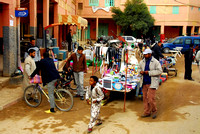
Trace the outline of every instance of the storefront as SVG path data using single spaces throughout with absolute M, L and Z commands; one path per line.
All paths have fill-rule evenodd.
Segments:
M 62 45 L 61 47 L 62 42 L 66 40 L 66 36 L 70 28 L 72 31 L 72 36 L 75 36 L 77 42 L 81 45 L 82 45 L 86 42 L 87 34 L 86 36 L 87 24 L 87 20 L 82 18 L 82 17 L 75 15 L 60 15 L 59 18 L 59 23 L 56 23 L 48 25 L 45 29 L 50 36 L 52 36 L 52 27 L 59 27 L 59 36 L 57 40 L 58 40 L 58 45 L 61 49 Z

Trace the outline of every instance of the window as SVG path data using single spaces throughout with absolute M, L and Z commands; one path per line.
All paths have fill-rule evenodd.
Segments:
M 99 6 L 99 0 L 89 0 L 89 6 Z
M 182 44 L 183 43 L 183 39 L 178 39 L 174 41 L 174 44 Z
M 127 40 L 132 41 L 133 41 L 133 38 L 131 37 L 127 37 Z
M 198 45 L 196 44 L 200 45 L 200 39 L 194 39 L 194 45 Z
M 83 3 L 78 3 L 78 9 L 81 10 L 83 9 Z
M 179 7 L 177 6 L 173 6 L 173 10 L 172 13 L 175 14 L 179 14 Z
M 156 14 L 156 6 L 150 6 L 150 14 Z
M 185 43 L 186 45 L 190 45 L 192 42 L 192 40 L 190 39 L 185 39 Z
M 114 6 L 114 0 L 105 0 L 105 5 L 106 7 L 110 6 Z

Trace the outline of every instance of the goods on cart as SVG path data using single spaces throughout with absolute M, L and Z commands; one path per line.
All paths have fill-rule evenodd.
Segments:
M 173 67 L 176 63 L 175 59 L 173 58 L 175 57 L 169 56 L 171 57 L 167 57 L 165 60 L 164 58 L 160 59 L 160 63 L 162 67 L 163 71 L 164 72 L 168 74 L 168 77 L 173 78 L 171 77 L 176 77 L 177 75 L 177 69 L 174 67 Z

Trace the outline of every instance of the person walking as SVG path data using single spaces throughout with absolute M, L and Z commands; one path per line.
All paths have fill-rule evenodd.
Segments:
M 29 49 L 28 54 L 28 55 L 25 60 L 24 65 L 24 74 L 23 83 L 23 87 L 22 87 L 24 91 L 26 87 L 30 85 L 30 81 L 29 78 L 36 68 L 35 62 L 33 58 L 35 57 L 35 50 L 33 49 Z
M 48 90 L 48 94 L 50 103 L 50 110 L 44 111 L 47 113 L 51 113 L 55 112 L 55 103 L 54 94 L 55 84 L 58 78 L 59 80 L 60 76 L 55 66 L 53 59 L 49 58 L 49 53 L 47 52 L 46 51 L 43 55 L 44 59 L 42 59 L 39 63 L 39 64 L 35 70 L 31 75 L 30 77 L 33 78 L 40 70 L 41 72 L 42 79 L 43 85 L 43 86 L 47 85 Z
M 98 77 L 94 76 L 91 76 L 90 79 L 89 84 L 91 85 L 90 88 L 87 89 L 86 94 L 86 100 L 89 105 L 91 104 L 91 115 L 90 122 L 88 126 L 88 133 L 92 132 L 92 128 L 94 127 L 95 124 L 97 126 L 102 124 L 102 120 L 100 119 L 99 112 L 100 114 L 101 101 L 104 97 L 103 91 L 101 89 L 98 85 L 97 82 L 98 84 Z M 90 100 L 91 98 L 91 102 Z M 97 120 L 97 124 L 96 122 Z
M 162 43 L 160 40 L 158 43 L 154 43 L 154 44 L 151 49 L 153 52 L 152 51 L 152 56 L 159 61 L 160 58 L 165 58 L 163 54 L 162 53 L 161 47 Z
M 86 58 L 84 54 L 83 53 L 83 48 L 80 46 L 79 45 L 77 52 L 73 53 L 67 60 L 65 66 L 63 68 L 64 71 L 66 71 L 70 65 L 70 62 L 72 59 L 73 63 L 73 71 L 75 79 L 75 80 L 77 87 L 77 95 L 76 93 L 75 97 L 80 97 L 81 100 L 84 100 L 84 91 L 83 86 L 84 76 L 84 72 L 87 73 L 87 69 Z
M 36 64 L 36 68 L 37 67 L 39 62 L 41 59 L 40 50 L 38 46 L 36 45 L 35 44 L 35 40 L 36 39 L 32 38 L 30 39 L 30 43 L 29 43 L 26 51 L 24 57 L 25 59 L 28 55 L 28 51 L 31 49 L 34 49 L 35 51 L 35 57 L 33 58 Z
M 193 43 L 191 44 L 190 45 L 189 49 L 184 52 L 185 62 L 185 73 L 184 78 L 185 80 L 189 80 L 194 81 L 194 78 L 193 80 L 191 74 L 192 76 L 192 68 L 193 54 L 193 48 L 194 44 Z
M 144 59 L 140 61 L 138 69 L 139 74 L 141 77 L 140 86 L 142 87 L 143 97 L 144 112 L 142 116 L 141 116 L 142 118 L 149 117 L 151 116 L 152 113 L 152 118 L 155 119 L 157 116 L 157 110 L 155 97 L 156 93 L 157 88 L 158 90 L 159 84 L 160 76 L 162 72 L 162 69 L 160 64 L 158 60 L 156 60 L 153 56 L 152 58 L 152 53 L 151 49 L 145 49 L 145 51 L 143 53 L 145 58 Z

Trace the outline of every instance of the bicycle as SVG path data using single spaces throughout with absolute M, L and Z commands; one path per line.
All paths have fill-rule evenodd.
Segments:
M 49 100 L 48 92 L 47 94 L 41 86 L 37 83 L 35 85 L 31 85 L 26 88 L 24 92 L 24 97 L 25 101 L 29 106 L 33 107 L 37 107 L 41 104 L 42 98 L 42 94 Z M 54 92 L 55 101 L 55 105 L 59 110 L 64 111 L 68 111 L 72 109 L 73 105 L 73 97 L 71 93 L 67 90 L 62 88 L 57 88 L 59 87 L 58 84 L 60 80 L 58 80 Z

